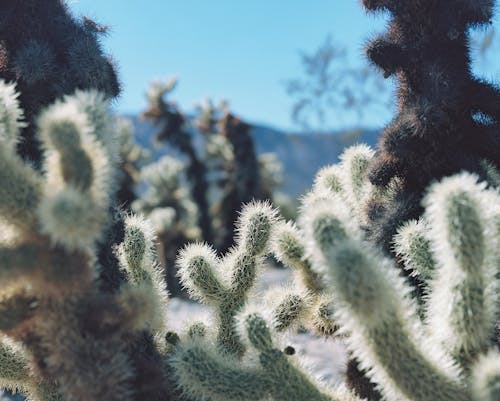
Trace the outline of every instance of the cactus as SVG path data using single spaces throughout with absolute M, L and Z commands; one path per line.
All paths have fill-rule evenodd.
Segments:
M 217 399 L 223 401 L 239 401 L 271 399 L 277 401 L 356 401 L 355 397 L 342 387 L 330 389 L 323 389 L 297 364 L 293 357 L 279 350 L 273 341 L 271 331 L 266 322 L 259 314 L 251 313 L 244 316 L 242 320 L 244 333 L 250 346 L 254 348 L 259 354 L 259 365 L 253 364 L 238 366 L 234 360 L 217 352 L 210 344 L 200 339 L 183 343 L 176 351 L 175 355 L 170 361 L 176 372 L 176 378 L 183 391 L 190 399 L 197 400 Z
M 337 328 L 332 318 L 331 307 L 332 300 L 330 294 L 327 292 L 321 277 L 312 267 L 311 262 L 307 257 L 305 248 L 301 240 L 301 234 L 295 225 L 290 222 L 281 222 L 276 226 L 271 248 L 274 256 L 285 265 L 290 267 L 295 275 L 295 288 L 282 294 L 273 289 L 273 308 L 276 314 L 275 319 L 278 323 L 276 327 L 278 332 L 288 328 L 293 324 L 300 324 L 304 326 L 308 326 L 313 330 L 323 335 L 332 335 Z M 288 313 L 279 312 L 282 310 Z
M 137 199 L 136 190 L 136 186 L 140 179 L 140 170 L 151 158 L 151 152 L 138 144 L 134 140 L 134 131 L 132 122 L 125 118 L 121 117 L 117 119 L 116 124 L 119 159 L 119 164 L 117 182 L 117 191 L 116 196 L 117 202 L 123 209 L 128 210 L 132 208 L 132 203 Z
M 42 175 L 14 152 L 22 126 L 20 108 L 12 85 L 0 82 L 0 109 L 5 117 L 1 123 L 0 153 L 3 165 L 1 178 L 2 198 L 1 202 L 2 230 L 0 257 L 4 287 L 1 296 L 2 360 L 0 374 L 2 385 L 19 390 L 35 400 L 81 400 L 100 397 L 109 399 L 132 400 L 157 397 L 159 393 L 168 394 L 171 390 L 165 380 L 162 358 L 164 323 L 160 311 L 164 310 L 165 290 L 154 264 L 151 233 L 138 217 L 128 217 L 124 223 L 124 242 L 116 249 L 124 274 L 124 283 L 114 292 L 107 291 L 101 283 L 97 261 L 98 246 L 108 226 L 116 156 L 107 135 L 112 135 L 112 119 L 106 114 L 107 106 L 103 96 L 90 92 L 67 96 L 45 109 L 38 119 L 38 137 L 44 151 Z M 147 350 L 148 341 L 153 347 Z
M 194 244 L 182 249 L 178 261 L 181 280 L 194 297 L 210 305 L 216 315 L 211 324 L 193 322 L 181 335 L 166 331 L 164 314 L 167 294 L 155 256 L 155 238 L 151 225 L 140 216 L 120 214 L 115 204 L 120 149 L 115 123 L 108 113 L 108 100 L 119 90 L 111 65 L 102 57 L 96 37 L 103 29 L 88 19 L 81 25 L 70 19 L 62 2 L 52 0 L 43 5 L 29 0 L 21 2 L 6 1 L 0 8 L 1 53 L 0 76 L 16 80 L 17 86 L 0 81 L 0 278 L 0 385 L 41 401 L 80 401 L 94 399 L 130 401 L 167 399 L 196 401 L 219 400 L 359 401 L 360 397 L 343 388 L 325 389 L 297 363 L 292 347 L 280 343 L 280 334 L 303 325 L 324 335 L 343 334 L 353 355 L 386 400 L 493 401 L 499 397 L 498 319 L 499 315 L 500 218 L 496 145 L 497 112 L 493 102 L 497 92 L 469 77 L 465 27 L 489 20 L 493 1 L 460 0 L 460 6 L 448 11 L 449 2 L 428 1 L 364 0 L 367 9 L 387 9 L 394 14 L 388 41 L 373 41 L 369 54 L 389 74 L 399 72 L 401 111 L 392 128 L 385 132 L 380 156 L 363 144 L 346 150 L 339 164 L 323 169 L 302 204 L 298 226 L 284 221 L 268 203 L 257 202 L 246 205 L 236 225 L 235 246 L 220 258 L 208 244 Z M 258 163 L 252 151 L 243 156 L 241 144 L 250 148 L 249 127 L 228 113 L 221 119 L 220 139 L 209 143 L 214 149 L 237 161 L 229 175 L 233 181 L 223 203 L 233 216 L 247 188 L 258 191 Z M 177 176 L 184 168 L 166 159 L 150 168 L 152 181 L 158 180 L 141 204 L 158 226 L 172 224 L 173 212 L 162 195 L 188 201 Z M 149 117 L 165 123 L 163 134 L 192 157 L 186 174 L 194 180 L 196 153 L 180 112 L 162 98 L 174 85 L 160 86 L 150 93 Z M 272 290 L 266 309 L 254 304 L 254 285 L 265 256 L 272 254 L 296 272 L 295 288 Z M 386 254 L 390 246 L 407 271 L 421 281 L 425 297 L 414 290 Z M 214 111 L 207 110 L 204 136 L 215 126 Z M 460 80 L 461 85 L 436 88 L 437 77 L 440 83 Z M 194 194 L 206 196 L 207 184 L 200 181 Z M 469 88 L 476 89 L 467 105 L 460 100 Z M 468 172 L 440 179 L 466 166 L 479 175 Z M 385 253 L 366 240 L 372 238 L 385 245 Z M 438 139 L 448 146 L 444 152 L 434 145 Z M 432 163 L 418 171 L 421 159 Z M 420 21 L 418 36 L 412 19 Z M 159 171 L 167 160 L 170 170 Z M 434 107 L 437 99 L 447 108 Z M 434 177 L 442 180 L 428 187 Z M 406 57 L 412 64 L 399 65 Z M 425 187 L 429 190 L 419 206 Z
M 77 89 L 97 89 L 108 98 L 116 97 L 119 92 L 119 83 L 111 61 L 104 57 L 98 39 L 107 30 L 86 17 L 83 21 L 76 21 L 68 12 L 66 3 L 61 0 L 47 0 L 42 3 L 36 0 L 17 1 L 13 0 L 5 0 L 0 7 L 1 16 L 0 23 L 0 78 L 7 81 L 15 81 L 20 94 L 19 98 L 27 123 L 23 130 L 18 144 L 20 155 L 40 166 L 41 154 L 35 132 L 35 121 L 41 110 L 66 94 L 72 94 Z
M 236 315 L 243 307 L 255 282 L 256 268 L 260 262 L 260 258 L 268 251 L 268 244 L 276 213 L 268 204 L 254 203 L 245 207 L 237 224 L 237 230 L 238 234 L 236 246 L 221 259 L 217 257 L 213 249 L 207 245 L 203 244 L 188 245 L 179 255 L 178 262 L 181 281 L 193 297 L 217 308 L 218 324 L 217 343 L 223 351 L 240 357 L 244 355 L 245 347 L 235 329 Z
M 232 245 L 234 234 L 231 223 L 235 220 L 241 204 L 249 202 L 254 198 L 259 198 L 260 178 L 258 173 L 259 169 L 258 163 L 250 130 L 251 126 L 242 121 L 230 113 L 226 113 L 219 123 L 221 134 L 232 146 L 234 157 L 234 162 L 230 174 L 230 178 L 227 183 L 225 188 L 223 188 L 224 196 L 217 208 L 220 210 L 220 219 L 225 232 L 221 239 L 220 246 L 221 249 L 227 249 Z
M 143 117 L 151 121 L 153 124 L 161 126 L 161 130 L 158 135 L 158 140 L 167 141 L 188 157 L 189 164 L 186 171 L 188 178 L 192 183 L 192 197 L 199 207 L 198 225 L 202 232 L 203 237 L 208 241 L 212 241 L 212 229 L 210 220 L 207 193 L 208 188 L 206 179 L 204 166 L 197 153 L 193 144 L 189 131 L 186 130 L 185 122 L 185 118 L 179 111 L 174 104 L 165 100 L 165 96 L 171 92 L 175 87 L 177 83 L 177 79 L 173 79 L 166 83 L 156 82 L 152 84 L 148 92 L 148 110 L 143 113 Z
M 411 288 L 399 275 L 392 262 L 361 237 L 348 236 L 347 222 L 332 204 L 324 199 L 317 200 L 314 208 L 303 206 L 301 223 L 306 237 L 312 236 L 315 240 L 306 243 L 307 252 L 311 255 L 312 265 L 321 276 L 326 278 L 333 297 L 333 314 L 342 331 L 346 333 L 349 348 L 386 399 L 431 400 L 465 400 L 488 399 L 495 393 L 498 354 L 492 350 L 486 358 L 488 368 L 479 369 L 479 360 L 495 347 L 495 326 L 498 316 L 498 226 L 500 197 L 497 191 L 488 188 L 470 173 L 462 173 L 432 186 L 424 201 L 426 212 L 421 223 L 410 223 L 403 227 L 395 238 L 397 252 L 402 255 L 407 266 L 425 277 L 428 287 L 421 319 Z M 335 184 L 330 188 L 338 188 L 337 180 L 325 180 Z
M 152 223 L 158 235 L 158 255 L 165 272 L 166 279 L 171 295 L 176 296 L 182 295 L 181 287 L 176 274 L 177 270 L 175 263 L 177 250 L 190 241 L 200 240 L 201 232 L 198 224 L 199 207 L 192 199 L 190 191 L 186 188 L 185 166 L 181 161 L 169 156 L 165 156 L 156 162 L 147 165 L 140 169 L 139 174 L 140 181 L 146 184 L 147 188 L 143 196 L 132 203 L 132 210 L 144 214 Z
M 500 395 L 500 356 L 498 351 L 491 351 L 480 359 L 473 368 L 471 383 L 474 399 L 478 401 L 492 401 L 497 399 Z
M 186 175 L 191 187 L 191 197 L 198 206 L 198 223 L 204 242 L 213 243 L 220 251 L 227 251 L 233 243 L 234 234 L 233 225 L 242 204 L 254 200 L 273 200 L 273 191 L 281 184 L 281 167 L 275 158 L 270 154 L 257 157 L 251 133 L 251 126 L 231 114 L 225 101 L 216 106 L 210 99 L 197 107 L 198 114 L 194 121 L 183 115 L 174 103 L 165 99 L 176 88 L 176 78 L 165 83 L 153 82 L 148 92 L 148 110 L 142 115 L 159 128 L 157 139 L 166 142 L 187 157 Z M 282 197 L 283 207 L 287 207 L 287 203 Z
M 367 47 L 367 55 L 371 62 L 382 70 L 385 76 L 396 76 L 398 83 L 397 93 L 399 113 L 385 130 L 379 142 L 380 152 L 370 169 L 370 181 L 381 189 L 397 178 L 398 182 L 396 195 L 390 200 L 375 196 L 370 203 L 370 219 L 369 230 L 373 239 L 389 252 L 395 232 L 406 221 L 419 218 L 423 211 L 420 202 L 427 187 L 434 181 L 464 170 L 475 172 L 485 181 L 487 175 L 482 160 L 488 160 L 496 169 L 500 167 L 499 153 L 500 139 L 498 132 L 500 95 L 497 88 L 472 76 L 471 71 L 468 39 L 470 27 L 484 26 L 490 22 L 493 12 L 494 0 L 477 1 L 473 0 L 447 1 L 431 0 L 413 1 L 387 0 L 363 0 L 364 7 L 370 11 L 389 11 L 392 17 L 387 33 L 369 43 Z
M 285 294 L 290 302 L 281 304 L 272 312 L 271 329 L 267 321 L 258 313 L 252 312 L 253 307 L 249 304 L 249 296 L 255 281 L 262 255 L 269 252 L 270 241 L 275 235 L 275 228 L 284 223 L 277 220 L 276 211 L 264 203 L 251 203 L 244 208 L 236 226 L 237 233 L 236 246 L 222 258 L 218 258 L 212 248 L 203 244 L 188 245 L 179 255 L 180 274 L 183 282 L 193 297 L 213 306 L 216 314 L 214 327 L 200 330 L 200 326 L 195 324 L 189 328 L 187 336 L 182 337 L 168 358 L 175 379 L 182 393 L 190 400 L 201 401 L 210 399 L 231 400 L 257 400 L 272 399 L 277 401 L 294 400 L 304 401 L 309 400 L 328 401 L 357 399 L 344 388 L 324 389 L 301 368 L 285 347 L 282 352 L 276 345 L 273 332 L 282 332 L 290 328 L 292 323 L 299 319 L 303 304 L 303 299 L 292 294 Z M 246 355 L 258 352 L 258 363 L 246 361 Z M 211 340 L 213 332 L 215 342 Z

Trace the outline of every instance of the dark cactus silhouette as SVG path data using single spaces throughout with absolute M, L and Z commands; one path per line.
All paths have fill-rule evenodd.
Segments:
M 494 0 L 466 0 L 454 1 L 432 0 L 363 0 L 364 7 L 370 11 L 389 11 L 392 16 L 387 33 L 368 43 L 367 54 L 372 63 L 381 69 L 385 77 L 396 76 L 397 83 L 398 114 L 384 132 L 379 144 L 380 152 L 369 172 L 370 182 L 379 187 L 385 187 L 391 184 L 397 188 L 394 198 L 388 202 L 375 198 L 369 204 L 370 230 L 372 238 L 389 251 L 396 228 L 409 219 L 418 217 L 423 210 L 420 204 L 425 189 L 431 182 L 463 170 L 473 171 L 486 179 L 483 163 L 484 158 L 498 167 L 500 163 L 500 93 L 495 87 L 472 76 L 470 66 L 468 28 L 489 24 L 492 16 Z
M 143 118 L 147 119 L 160 128 L 157 139 L 169 143 L 176 148 L 188 158 L 188 165 L 186 171 L 188 178 L 192 184 L 192 195 L 199 208 L 199 215 L 198 220 L 202 235 L 207 241 L 212 241 L 212 232 L 207 195 L 208 186 L 205 174 L 205 166 L 198 156 L 194 147 L 190 133 L 186 130 L 186 122 L 183 115 L 172 102 L 165 101 L 164 96 L 174 89 L 176 85 L 176 80 L 173 80 L 165 85 L 160 83 L 153 84 L 148 94 L 148 99 L 149 103 L 148 108 L 143 114 Z
M 99 42 L 99 37 L 106 33 L 106 29 L 89 19 L 78 21 L 68 14 L 66 3 L 61 0 L 3 0 L 0 6 L 0 78 L 9 81 L 15 81 L 20 95 L 21 106 L 29 123 L 24 129 L 23 139 L 19 144 L 20 155 L 39 165 L 41 155 L 38 142 L 35 137 L 33 120 L 42 109 L 64 95 L 72 93 L 77 89 L 97 89 L 111 98 L 116 97 L 120 90 L 118 79 L 111 61 L 103 55 Z
M 251 135 L 251 126 L 236 117 L 230 113 L 226 113 L 219 123 L 221 135 L 226 138 L 232 146 L 234 154 L 234 161 L 229 172 L 229 177 L 223 189 L 225 195 L 218 206 L 221 225 L 224 231 L 218 248 L 226 250 L 233 245 L 234 231 L 234 227 L 233 222 L 236 221 L 242 204 L 250 202 L 253 199 L 258 199 L 260 186 L 259 167 L 252 136 Z

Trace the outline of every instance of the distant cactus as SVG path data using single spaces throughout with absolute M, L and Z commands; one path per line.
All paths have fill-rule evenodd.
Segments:
M 483 158 L 499 168 L 500 128 L 500 93 L 496 87 L 471 76 L 468 40 L 470 27 L 482 26 L 489 23 L 493 14 L 494 0 L 429 1 L 363 0 L 365 8 L 371 11 L 389 11 L 392 17 L 387 33 L 369 43 L 367 47 L 368 58 L 387 76 L 397 76 L 399 110 L 398 115 L 386 129 L 380 141 L 380 152 L 370 169 L 370 181 L 378 187 L 386 187 L 394 178 L 398 180 L 395 196 L 390 200 L 374 197 L 370 205 L 370 222 L 368 226 L 373 239 L 390 251 L 392 236 L 405 221 L 418 218 L 423 212 L 420 202 L 427 187 L 434 181 L 463 170 L 472 171 L 486 179 L 487 173 L 484 168 Z
M 150 161 L 151 157 L 150 151 L 139 145 L 134 139 L 135 132 L 132 123 L 126 118 L 121 117 L 116 120 L 117 139 L 116 137 L 119 156 L 119 166 L 117 174 L 117 192 L 116 196 L 117 202 L 123 209 L 127 210 L 131 208 L 132 204 L 137 198 L 136 187 L 140 179 L 140 168 Z
M 198 225 L 204 240 L 215 245 L 218 250 L 227 251 L 233 243 L 234 229 L 233 224 L 243 203 L 247 203 L 253 200 L 273 200 L 274 191 L 281 183 L 281 166 L 272 154 L 257 156 L 251 132 L 251 126 L 231 114 L 226 103 L 222 102 L 216 106 L 210 99 L 197 107 L 198 115 L 194 120 L 184 116 L 174 103 L 165 99 L 176 87 L 177 81 L 173 79 L 165 83 L 153 82 L 148 92 L 148 110 L 142 115 L 159 128 L 157 139 L 166 142 L 187 157 L 186 175 L 190 186 L 192 199 L 198 206 Z M 278 199 L 284 207 L 288 206 L 283 197 Z
M 241 204 L 249 202 L 254 198 L 259 199 L 260 178 L 258 162 L 250 130 L 251 126 L 242 121 L 230 113 L 226 113 L 220 122 L 220 133 L 232 146 L 234 157 L 234 161 L 230 173 L 230 178 L 227 182 L 226 186 L 223 190 L 224 195 L 219 206 L 219 218 L 221 221 L 224 232 L 219 245 L 221 249 L 227 249 L 232 245 L 234 234 L 232 223 L 236 218 Z
M 158 256 L 165 270 L 167 285 L 171 294 L 175 296 L 181 295 L 181 287 L 177 275 L 177 271 L 175 263 L 177 251 L 189 241 L 195 241 L 201 238 L 201 231 L 198 225 L 199 206 L 193 201 L 187 185 L 185 166 L 181 161 L 169 156 L 165 156 L 156 162 L 145 166 L 139 171 L 139 178 L 141 182 L 147 185 L 147 189 L 140 198 L 132 202 L 132 209 L 143 214 L 151 221 L 158 236 Z
M 212 241 L 212 229 L 209 214 L 208 200 L 207 193 L 208 189 L 204 166 L 202 161 L 198 155 L 192 141 L 189 131 L 186 130 L 185 122 L 185 118 L 179 111 L 174 104 L 166 101 L 165 96 L 171 92 L 175 87 L 177 83 L 176 78 L 166 83 L 155 82 L 151 85 L 147 96 L 149 105 L 147 111 L 143 113 L 143 117 L 148 119 L 154 124 L 160 126 L 160 131 L 158 134 L 158 139 L 169 143 L 185 155 L 188 159 L 188 165 L 186 171 L 188 178 L 192 184 L 191 190 L 193 199 L 199 207 L 198 225 L 202 232 L 203 237 L 208 241 Z

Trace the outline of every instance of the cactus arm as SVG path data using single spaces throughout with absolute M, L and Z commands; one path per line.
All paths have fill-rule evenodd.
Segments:
M 429 282 L 433 277 L 436 264 L 431 248 L 431 241 L 425 236 L 428 229 L 427 225 L 423 220 L 417 221 L 409 221 L 399 229 L 397 234 L 394 238 L 394 246 L 396 255 L 402 259 L 404 264 L 405 269 L 409 270 L 411 275 L 416 275 L 424 282 Z
M 498 216 L 498 205 L 500 201 L 497 194 L 485 190 L 484 185 L 476 183 L 478 178 L 466 172 L 434 184 L 425 200 L 427 219 L 433 222 L 429 233 L 438 266 L 436 278 L 431 284 L 428 312 L 430 330 L 437 339 L 457 360 L 464 367 L 468 366 L 477 356 L 488 348 L 495 329 L 497 302 L 496 269 L 494 257 L 498 245 L 493 227 L 489 228 Z

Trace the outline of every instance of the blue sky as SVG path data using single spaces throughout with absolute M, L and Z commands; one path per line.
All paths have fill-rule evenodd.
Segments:
M 364 63 L 363 45 L 367 38 L 384 29 L 385 15 L 367 15 L 361 8 L 358 0 L 110 0 L 67 0 L 77 15 L 86 15 L 111 28 L 110 34 L 103 42 L 105 49 L 116 60 L 123 85 L 123 94 L 115 106 L 119 112 L 136 113 L 144 109 L 147 84 L 153 79 L 164 79 L 176 75 L 180 80 L 173 97 L 184 110 L 192 110 L 194 105 L 206 97 L 229 100 L 232 109 L 235 113 L 252 122 L 260 122 L 286 129 L 295 129 L 290 118 L 291 100 L 285 92 L 283 81 L 300 76 L 301 67 L 298 55 L 299 50 L 313 51 L 320 45 L 329 33 L 336 42 L 350 49 L 353 63 Z M 380 127 L 390 119 L 391 111 L 366 116 L 363 124 Z M 357 121 L 347 119 L 342 126 L 356 125 Z

